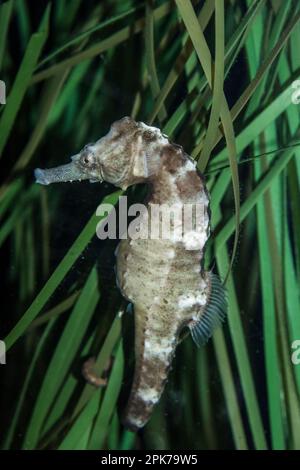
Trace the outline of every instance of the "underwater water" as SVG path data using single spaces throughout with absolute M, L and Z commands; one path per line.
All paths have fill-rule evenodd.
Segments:
M 1 292 L 0 383 L 1 449 L 134 450 L 300 449 L 300 250 L 299 213 L 300 163 L 299 154 L 300 66 L 298 48 L 300 36 L 299 2 L 247 0 L 225 1 L 156 0 L 50 1 L 9 0 L 0 4 L 0 85 L 0 154 L 2 161 L 0 200 L 0 243 L 2 266 Z M 112 204 L 120 214 L 119 196 L 127 195 L 128 206 L 148 200 L 158 175 L 150 185 L 152 138 L 162 149 L 167 138 L 181 147 L 194 160 L 210 200 L 210 226 L 200 268 L 218 274 L 227 292 L 227 313 L 225 321 L 215 331 L 205 346 L 195 345 L 187 322 L 182 327 L 175 355 L 169 367 L 164 389 L 145 426 L 135 432 L 124 427 L 123 418 L 134 375 L 137 309 L 122 294 L 116 278 L 116 252 L 118 237 L 102 240 L 95 234 L 101 218 L 96 211 L 100 204 Z M 36 184 L 34 170 L 69 164 L 72 156 L 95 158 L 94 143 L 108 134 L 112 124 L 126 116 L 160 130 L 142 140 L 131 136 L 129 127 L 112 141 L 101 141 L 100 166 L 80 167 L 82 181 L 46 185 L 45 174 L 37 173 L 40 184 Z M 152 302 L 151 291 L 171 298 L 179 283 L 183 295 L 190 293 L 192 280 L 183 255 L 175 256 L 179 282 L 174 286 L 156 270 L 146 248 L 129 275 Z M 94 371 L 103 385 L 97 388 L 86 381 L 86 361 L 95 357 Z M 123 167 L 136 172 L 134 180 L 122 187 L 115 184 Z M 169 327 L 161 332 L 161 346 L 178 320 L 180 309 L 174 309 L 174 320 L 168 316 Z M 158 378 L 163 348 L 151 362 Z M 159 185 L 163 200 L 169 199 L 168 180 Z M 189 194 L 195 183 L 187 178 L 180 194 Z M 128 155 L 143 155 L 142 165 L 124 157 Z M 163 161 L 169 169 L 174 161 L 172 154 Z M 97 172 L 105 182 L 90 182 Z M 113 151 L 113 169 L 107 162 Z M 152 268 L 152 279 L 145 275 Z

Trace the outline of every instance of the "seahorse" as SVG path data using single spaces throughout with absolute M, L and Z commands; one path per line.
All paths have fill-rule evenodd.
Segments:
M 128 116 L 112 124 L 109 133 L 94 143 L 86 145 L 80 152 L 71 158 L 71 163 L 51 169 L 35 169 L 36 182 L 45 185 L 52 183 L 77 180 L 106 181 L 125 190 L 130 186 L 140 183 L 148 184 L 148 195 L 145 202 L 146 212 L 137 225 L 140 232 L 147 235 L 139 238 L 132 235 L 121 241 L 116 251 L 116 272 L 117 282 L 122 294 L 134 307 L 135 341 L 135 368 L 133 382 L 124 417 L 124 426 L 135 431 L 143 427 L 148 421 L 155 405 L 160 399 L 166 382 L 171 363 L 183 329 L 187 327 L 197 345 L 205 343 L 212 334 L 213 328 L 221 324 L 225 317 L 227 308 L 225 291 L 218 276 L 209 271 L 205 271 L 203 262 L 205 245 L 210 235 L 210 221 L 209 196 L 203 176 L 198 172 L 194 162 L 179 145 L 175 144 L 157 128 L 135 121 Z M 180 226 L 181 234 L 176 226 L 176 218 L 171 216 L 172 235 L 168 237 L 149 237 L 151 223 L 163 225 L 164 221 L 160 216 L 154 220 L 153 208 L 163 206 L 201 208 L 201 217 L 189 216 L 189 228 L 185 224 Z

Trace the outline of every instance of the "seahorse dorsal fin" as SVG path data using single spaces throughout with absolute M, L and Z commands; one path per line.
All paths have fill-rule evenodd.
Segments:
M 189 327 L 191 335 L 197 346 L 205 344 L 212 335 L 214 329 L 222 323 L 225 319 L 227 311 L 227 306 L 226 291 L 219 278 L 217 275 L 210 273 L 210 283 L 211 283 L 209 299 L 199 320 L 194 320 L 190 322 Z

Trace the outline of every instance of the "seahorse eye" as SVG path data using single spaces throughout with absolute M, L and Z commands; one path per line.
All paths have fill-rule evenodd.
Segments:
M 89 146 L 90 145 L 86 145 L 82 151 L 81 162 L 84 166 L 88 166 L 88 167 L 92 166 L 95 162 L 95 158 L 94 154 L 91 150 Z
M 84 163 L 88 164 L 92 162 L 92 160 L 91 155 L 86 155 L 84 158 Z

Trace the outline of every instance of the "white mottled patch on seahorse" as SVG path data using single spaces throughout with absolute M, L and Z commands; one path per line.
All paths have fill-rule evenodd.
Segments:
M 144 357 L 147 358 L 159 357 L 161 360 L 166 361 L 174 349 L 174 345 L 173 341 L 168 338 L 151 338 L 152 332 L 146 330 L 145 335 L 149 338 L 145 340 L 145 344 Z
M 190 170 L 195 170 L 196 166 L 196 161 L 191 161 L 193 160 L 188 159 L 186 165 L 184 166 Z
M 181 295 L 178 300 L 178 305 L 179 309 L 183 309 L 191 307 L 195 305 L 195 298 L 193 294 L 183 294 L 185 295 Z
M 197 322 L 201 319 L 201 316 L 198 311 L 198 314 L 194 314 L 191 319 L 192 321 Z
M 205 305 L 207 298 L 206 292 L 202 292 L 195 295 L 192 293 L 185 294 L 181 295 L 178 299 L 178 305 L 179 309 L 184 309 L 193 307 L 195 305 Z
M 146 330 L 145 334 L 147 339 L 145 341 L 145 348 L 150 348 L 150 349 L 154 346 L 160 347 L 161 349 L 165 349 L 174 344 L 174 340 L 172 338 L 160 337 L 153 337 L 153 331 L 149 330 Z
M 140 127 L 144 128 L 145 130 L 153 132 L 158 137 L 158 141 L 155 142 L 155 145 L 159 144 L 158 143 L 162 145 L 166 145 L 169 144 L 169 140 L 162 134 L 160 129 L 153 126 L 146 125 L 145 123 L 141 122 L 139 122 Z
M 184 245 L 187 250 L 199 250 L 203 248 L 206 242 L 208 237 L 206 231 L 207 230 L 203 231 L 192 231 L 185 233 L 183 237 L 183 241 Z
M 133 416 L 129 415 L 130 423 L 138 428 L 143 427 L 145 423 L 144 422 L 143 420 Z
M 203 192 L 201 192 L 197 194 L 197 203 L 202 205 L 200 206 L 204 206 L 200 208 L 203 210 L 203 209 L 208 207 L 209 205 L 209 200 L 205 193 Z
M 168 362 L 171 352 L 172 354 L 173 348 L 173 347 L 162 349 L 158 346 L 155 347 L 151 349 L 153 350 L 147 350 L 144 355 L 144 358 L 147 359 L 159 358 L 162 362 Z
M 165 254 L 167 258 L 172 259 L 175 257 L 175 251 L 174 249 L 170 249 L 166 251 Z
M 180 166 L 176 171 L 174 175 L 169 174 L 169 177 L 172 183 L 175 184 L 176 184 L 177 180 L 183 176 L 188 172 L 194 171 L 195 172 L 196 172 L 195 167 L 195 165 L 191 160 L 187 159 L 183 166 Z
M 202 306 L 206 304 L 207 300 L 207 293 L 205 292 L 201 292 L 203 293 L 198 294 L 196 298 L 196 303 L 201 305 Z
M 160 395 L 156 389 L 154 388 L 145 388 L 141 387 L 138 391 L 137 394 L 139 397 L 143 399 L 143 401 L 151 403 L 153 403 L 153 404 L 157 402 L 160 396 Z
M 172 205 L 174 204 L 183 205 L 181 197 L 177 189 L 176 183 L 180 175 L 177 173 L 176 173 L 173 175 L 169 173 L 168 175 L 169 183 L 172 189 L 170 196 L 170 201 L 172 201 Z M 181 166 L 180 171 L 182 171 L 182 167 Z M 183 175 L 185 173 L 184 171 Z

